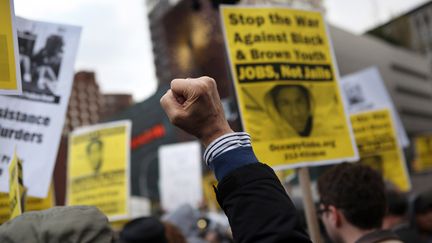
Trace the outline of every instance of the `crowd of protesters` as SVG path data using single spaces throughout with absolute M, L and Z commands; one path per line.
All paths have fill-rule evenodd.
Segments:
M 215 81 L 207 76 L 196 79 L 176 79 L 172 81 L 171 88 L 161 99 L 161 105 L 172 123 L 198 138 L 206 148 L 204 155 L 205 161 L 218 180 L 218 184 L 215 190 L 217 200 L 229 220 L 225 222 L 220 215 L 198 210 L 186 205 L 160 218 L 152 217 L 137 218 L 127 223 L 121 231 L 116 232 L 112 230 L 106 217 L 97 208 L 84 206 L 72 207 L 58 207 L 38 212 L 28 212 L 0 226 L 0 242 L 22 243 L 57 242 L 83 243 L 92 242 L 118 242 L 125 243 L 148 242 L 172 243 L 193 242 L 209 242 L 213 243 L 236 242 L 311 242 L 307 232 L 293 203 L 272 169 L 256 159 L 248 133 L 232 131 L 225 118 Z M 324 229 L 322 234 L 327 242 L 367 243 L 384 242 L 432 242 L 432 191 L 410 196 L 385 183 L 379 173 L 368 167 L 357 163 L 342 163 L 327 170 L 318 180 L 318 191 L 320 199 L 317 205 L 317 212 Z

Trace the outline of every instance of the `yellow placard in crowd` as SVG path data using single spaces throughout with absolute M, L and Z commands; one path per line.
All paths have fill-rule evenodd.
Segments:
M 415 137 L 415 145 L 416 155 L 415 160 L 413 166 L 414 171 L 417 172 L 425 172 L 432 171 L 432 135 L 424 135 L 420 136 Z
M 411 185 L 402 150 L 398 141 L 395 128 L 390 111 L 387 109 L 383 109 L 351 115 L 351 120 L 360 156 L 360 162 L 368 165 L 382 174 L 384 179 L 394 184 L 402 191 L 407 191 L 411 189 Z
M 17 156 L 16 152 L 15 152 L 11 161 L 9 165 L 9 202 L 11 216 L 10 214 L 10 220 L 22 214 L 23 210 L 23 206 L 24 188 L 23 182 L 22 165 L 21 160 Z
M 45 210 L 51 208 L 55 206 L 55 199 L 54 186 L 52 183 L 48 192 L 48 196 L 45 198 L 26 197 L 26 199 L 25 208 L 26 212 L 31 211 L 36 211 Z
M 255 152 L 260 160 L 278 168 L 288 168 L 336 163 L 343 160 L 352 161 L 357 159 L 357 153 L 346 110 L 343 104 L 338 75 L 330 41 L 326 29 L 326 25 L 321 13 L 283 8 L 268 8 L 223 6 L 220 11 L 224 28 L 225 40 L 243 125 L 245 130 L 251 135 Z
M 0 224 L 1 224 L 9 220 L 10 218 L 10 211 L 9 198 L 9 194 L 7 193 L 0 193 Z
M 288 181 L 292 180 L 295 176 L 295 170 L 291 169 L 286 169 L 288 170 L 283 170 L 275 171 L 275 173 L 281 183 L 284 185 L 286 181 Z
M 110 221 L 114 221 L 128 218 L 130 212 L 129 207 L 130 190 L 129 187 L 129 161 L 130 121 L 122 121 L 97 125 L 84 128 L 75 131 L 70 135 L 69 142 L 68 167 L 68 178 L 67 205 L 89 205 L 98 207 L 103 213 L 109 217 Z
M 42 198 L 26 197 L 25 200 L 25 210 L 26 212 L 30 211 L 34 211 L 45 210 L 54 207 L 55 203 L 54 193 L 54 189 L 53 185 L 52 185 L 46 198 Z M 0 224 L 1 224 L 9 220 L 11 215 L 10 211 L 9 198 L 9 194 L 7 193 L 0 193 Z
M 13 0 L 0 0 L 0 94 L 21 94 L 21 77 L 20 73 L 18 45 L 17 32 L 15 26 L 15 18 L 14 11 Z
M 202 185 L 203 191 L 204 201 L 207 207 L 212 211 L 217 211 L 221 210 L 221 209 L 217 200 L 216 195 L 214 189 L 217 186 L 218 182 L 213 173 L 207 173 L 207 174 L 203 176 L 202 181 L 203 187 Z

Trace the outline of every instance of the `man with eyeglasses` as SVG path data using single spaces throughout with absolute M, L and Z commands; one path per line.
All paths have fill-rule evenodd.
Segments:
M 375 171 L 366 165 L 343 163 L 330 168 L 318 180 L 318 190 L 320 197 L 318 213 L 331 240 L 336 243 L 394 243 L 401 242 L 395 234 L 390 231 L 380 229 L 386 212 L 386 200 L 384 183 L 382 177 Z

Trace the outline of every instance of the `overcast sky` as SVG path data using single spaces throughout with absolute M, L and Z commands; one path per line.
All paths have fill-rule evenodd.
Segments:
M 154 71 L 153 60 L 144 0 L 25 0 L 15 0 L 15 11 L 17 16 L 43 21 L 55 22 L 82 26 L 83 28 L 79 50 L 76 63 L 76 70 L 92 70 L 96 72 L 98 81 L 104 93 L 132 93 L 136 101 L 140 101 L 151 95 L 156 90 L 156 79 Z M 370 28 L 386 21 L 393 16 L 397 16 L 428 0 L 325 0 L 329 22 L 352 32 L 361 33 Z
M 362 33 L 373 27 L 386 22 L 390 19 L 398 16 L 416 7 L 429 1 L 430 0 L 324 0 L 327 11 L 327 17 L 329 22 L 333 24 L 355 33 Z

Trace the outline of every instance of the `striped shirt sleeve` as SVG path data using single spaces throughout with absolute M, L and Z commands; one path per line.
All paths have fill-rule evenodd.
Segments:
M 216 157 L 217 157 L 228 151 L 238 148 L 245 147 L 251 147 L 251 142 L 250 135 L 245 132 L 235 132 L 233 133 L 229 133 L 222 136 L 213 141 L 206 149 L 204 153 L 204 160 L 208 166 Z
M 213 170 L 218 181 L 222 180 L 224 177 L 236 169 L 246 165 L 254 163 L 258 163 L 252 148 L 250 135 L 244 132 L 237 132 L 223 135 L 212 142 L 207 148 L 204 153 L 204 160 L 211 170 Z

